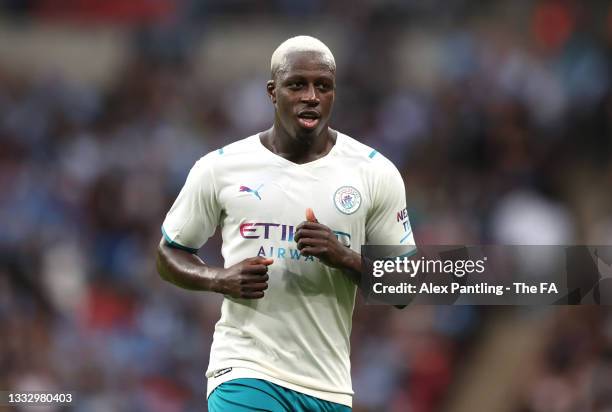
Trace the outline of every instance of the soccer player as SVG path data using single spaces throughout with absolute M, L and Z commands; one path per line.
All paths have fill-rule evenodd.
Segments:
M 404 182 L 393 164 L 376 151 L 329 127 L 336 88 L 336 64 L 330 49 L 314 37 L 298 36 L 287 40 L 274 51 L 271 60 L 271 79 L 267 84 L 267 92 L 275 111 L 274 122 L 271 128 L 212 152 L 197 161 L 162 225 L 163 237 L 158 249 L 158 271 L 164 279 L 186 289 L 217 292 L 224 295 L 220 320 L 216 323 L 208 370 L 208 403 L 210 411 L 349 411 L 352 404 L 349 352 L 352 315 L 361 266 L 360 245 L 365 244 L 414 245 L 406 211 Z M 222 231 L 224 268 L 210 267 L 195 254 L 219 225 Z

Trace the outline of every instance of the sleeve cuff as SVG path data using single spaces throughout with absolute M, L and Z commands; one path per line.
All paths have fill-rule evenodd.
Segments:
M 196 254 L 198 251 L 198 249 L 190 248 L 182 245 L 172 240 L 166 232 L 162 225 L 161 230 L 161 231 L 166 242 L 170 247 L 186 251 L 192 254 Z

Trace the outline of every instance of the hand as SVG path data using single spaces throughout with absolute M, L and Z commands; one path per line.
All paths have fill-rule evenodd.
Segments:
M 273 259 L 269 259 L 257 256 L 259 257 L 248 258 L 226 269 L 221 269 L 214 279 L 214 290 L 219 293 L 230 296 L 234 298 L 253 299 L 259 299 L 264 297 L 264 292 L 268 287 L 267 282 L 269 278 L 268 273 L 268 266 L 273 263 Z
M 315 256 L 328 266 L 336 268 L 345 269 L 350 266 L 349 261 L 353 257 L 351 249 L 343 245 L 337 238 L 336 234 L 328 227 L 318 222 L 312 209 L 307 207 L 306 212 L 306 221 L 297 226 L 296 233 L 294 238 L 297 243 L 297 247 L 304 256 Z

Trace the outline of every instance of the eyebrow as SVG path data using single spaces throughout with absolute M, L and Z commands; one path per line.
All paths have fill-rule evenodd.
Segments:
M 294 74 L 286 75 L 286 77 L 282 80 L 284 81 L 300 79 L 304 79 L 308 77 L 310 77 L 305 74 L 299 73 L 292 73 Z M 334 75 L 330 73 L 331 74 L 317 75 L 314 80 L 325 80 L 332 81 L 336 80 Z

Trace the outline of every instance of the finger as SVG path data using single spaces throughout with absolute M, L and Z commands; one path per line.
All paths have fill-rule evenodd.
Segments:
M 260 275 L 258 274 L 250 274 L 248 275 L 243 275 L 243 276 L 240 280 L 240 285 L 252 284 L 257 283 L 267 282 L 269 279 L 269 275 L 267 274 Z
M 262 291 L 266 290 L 268 288 L 268 284 L 264 282 L 259 282 L 261 283 L 254 283 L 243 285 L 242 290 L 247 292 Z
M 304 221 L 299 224 L 296 228 L 296 232 L 299 230 L 303 229 L 320 230 L 324 230 L 330 232 L 331 232 L 331 230 L 328 226 L 321 224 L 317 222 L 312 222 Z
M 242 268 L 242 273 L 249 274 L 254 274 L 263 275 L 267 273 L 268 271 L 268 266 L 260 264 L 258 265 L 247 265 Z
M 240 297 L 244 299 L 260 299 L 264 297 L 264 292 L 262 291 L 254 291 L 252 292 L 245 292 L 241 293 Z
M 297 246 L 298 250 L 301 250 L 306 247 L 313 246 L 320 247 L 324 247 L 327 243 L 328 242 L 324 239 L 310 238 L 302 238 L 297 242 Z
M 244 260 L 248 263 L 261 264 L 262 264 L 267 266 L 272 264 L 274 261 L 273 259 L 260 256 L 250 258 Z
M 309 229 L 304 229 L 297 230 L 294 239 L 297 243 L 301 238 L 315 238 L 326 239 L 330 235 L 328 231 L 317 230 Z
M 319 257 L 326 253 L 327 249 L 323 247 L 310 246 L 306 246 L 308 247 L 304 247 L 301 251 L 301 254 L 305 256 L 312 256 Z
M 305 213 L 307 221 L 312 222 L 318 223 L 318 221 L 315 216 L 314 212 L 312 208 L 307 208 Z

